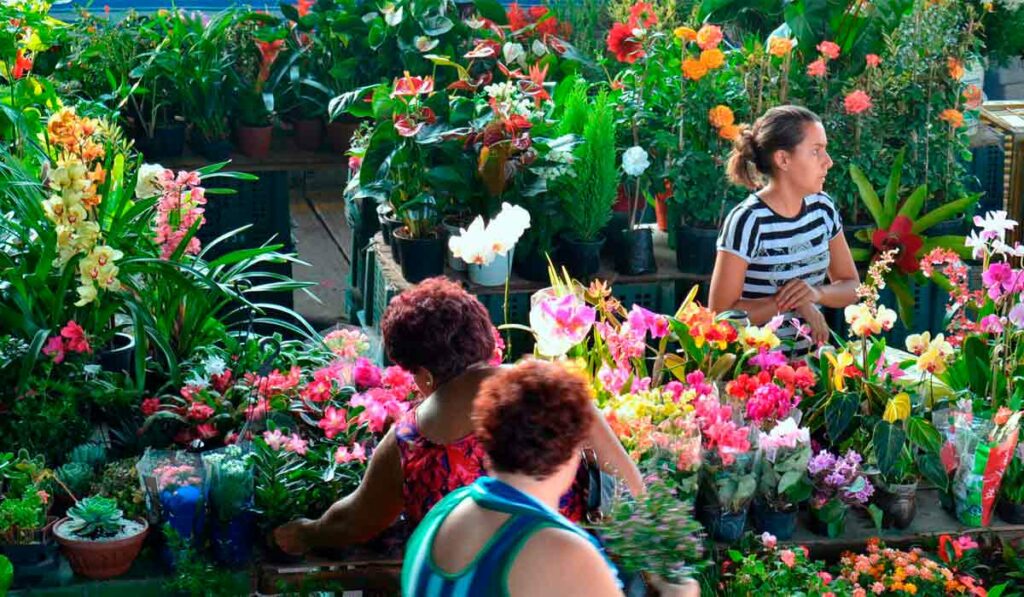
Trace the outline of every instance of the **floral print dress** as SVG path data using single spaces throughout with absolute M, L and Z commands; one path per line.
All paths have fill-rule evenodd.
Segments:
M 470 434 L 448 444 L 435 444 L 419 433 L 415 408 L 405 413 L 396 426 L 396 437 L 400 453 L 403 473 L 403 495 L 406 516 L 410 525 L 415 528 L 434 505 L 454 490 L 472 484 L 480 477 L 486 475 L 484 450 L 475 435 Z M 575 522 L 580 522 L 585 515 L 584 491 L 587 476 L 582 466 L 573 485 L 560 502 L 560 513 Z

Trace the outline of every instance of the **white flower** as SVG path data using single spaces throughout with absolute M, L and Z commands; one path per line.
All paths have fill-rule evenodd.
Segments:
M 208 387 L 209 383 L 206 379 L 199 377 L 198 372 L 193 372 L 192 377 L 185 380 L 185 385 L 194 387 L 200 389 L 204 389 Z
M 503 203 L 502 209 L 486 226 L 481 216 L 476 217 L 467 229 L 460 230 L 460 235 L 449 238 L 449 248 L 455 257 L 473 265 L 486 265 L 492 262 L 496 257 L 505 255 L 513 248 L 530 224 L 529 212 L 521 207 Z
M 142 164 L 138 170 L 135 191 L 135 195 L 137 199 L 144 199 L 154 197 L 162 193 L 162 189 L 159 183 L 159 177 L 166 169 L 158 164 Z
M 987 244 L 985 240 L 979 236 L 977 230 L 972 230 L 969 235 L 965 237 L 965 246 L 972 249 L 972 257 L 975 259 L 979 259 L 986 253 Z
M 512 64 L 518 62 L 523 63 L 525 62 L 526 52 L 524 48 L 521 44 L 512 42 L 506 42 L 503 46 L 502 50 L 505 63 L 508 64 Z
M 975 225 L 981 229 L 981 237 L 986 240 L 1002 240 L 1006 231 L 1011 231 L 1016 227 L 1017 221 L 1006 218 L 1008 212 L 1001 210 L 987 212 L 984 217 L 980 216 L 975 216 L 973 220 Z
M 1020 257 L 1024 257 L 1024 245 L 1017 243 L 1012 247 L 1003 241 L 997 239 L 992 244 L 993 251 L 998 254 L 1006 256 Z
M 460 235 L 449 238 L 449 247 L 454 257 L 461 259 L 467 263 L 478 265 L 485 265 L 494 259 L 495 255 L 491 249 L 492 244 L 482 217 L 479 216 L 473 220 L 468 228 L 460 230 Z
M 439 44 L 439 40 L 425 36 L 417 36 L 414 41 L 415 47 L 422 53 L 428 52 L 434 49 Z
M 473 30 L 477 30 L 483 27 L 486 23 L 486 21 L 474 15 L 463 22 Z
M 398 26 L 402 22 L 404 15 L 404 7 L 395 7 L 393 3 L 389 2 L 385 6 L 381 7 L 381 11 L 384 15 L 385 21 L 389 26 L 394 27 Z
M 214 355 L 205 360 L 204 365 L 207 375 L 222 375 L 226 369 L 226 363 L 224 359 L 218 356 Z
M 546 55 L 548 52 L 548 47 L 542 42 L 538 39 L 535 39 L 532 45 L 532 51 L 534 55 L 540 57 Z
M 638 146 L 633 146 L 626 150 L 622 159 L 622 165 L 625 172 L 631 176 L 639 176 L 643 174 L 650 165 L 647 152 L 642 148 Z
M 891 330 L 897 319 L 897 315 L 895 311 L 883 305 L 879 305 L 877 311 L 876 318 L 877 320 L 885 331 Z

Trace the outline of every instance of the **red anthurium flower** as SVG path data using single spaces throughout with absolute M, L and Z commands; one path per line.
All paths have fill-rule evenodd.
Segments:
M 473 49 L 464 56 L 465 58 L 474 59 L 492 58 L 498 55 L 500 51 L 500 46 L 495 42 L 485 40 L 479 42 Z
M 399 135 L 405 137 L 414 137 L 423 129 L 426 123 L 424 122 L 417 122 L 409 116 L 405 115 L 395 114 L 393 120 L 395 128 Z
M 396 79 L 392 94 L 392 97 L 401 96 L 413 96 L 432 93 L 434 90 L 434 81 L 432 77 L 414 77 L 409 75 L 407 70 L 404 77 Z
M 914 273 L 920 268 L 916 255 L 923 245 L 923 241 L 920 236 L 912 232 L 913 222 L 907 216 L 897 216 L 888 230 L 877 229 L 872 236 L 872 244 L 878 251 L 882 252 L 894 249 L 898 249 L 895 265 L 905 273 Z
M 16 54 L 15 64 L 13 69 L 12 74 L 15 79 L 19 79 L 30 73 L 33 66 L 33 60 L 23 54 L 22 50 L 18 50 Z

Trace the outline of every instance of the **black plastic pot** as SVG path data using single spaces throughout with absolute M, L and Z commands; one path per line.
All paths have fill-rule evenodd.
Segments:
M 619 273 L 633 276 L 654 273 L 657 269 L 654 253 L 652 229 L 647 228 L 639 229 L 625 229 L 620 232 L 621 243 L 616 255 L 616 269 Z
M 714 267 L 716 256 L 716 240 L 719 232 L 715 229 L 697 228 L 685 224 L 678 227 L 676 235 L 676 261 L 677 267 L 681 272 L 697 275 L 710 275 Z
M 231 143 L 228 139 L 220 139 L 212 140 L 205 138 L 202 134 L 195 133 L 192 142 L 192 146 L 194 150 L 205 158 L 214 162 L 218 162 L 226 160 L 230 157 L 233 147 Z
M 601 249 L 605 242 L 605 238 L 601 237 L 593 241 L 582 241 L 569 237 L 564 237 L 561 242 L 559 255 L 561 263 L 563 263 L 573 277 L 581 279 L 588 279 L 596 274 L 600 269 L 601 263 L 600 259 Z
M 403 277 L 410 283 L 417 283 L 427 278 L 436 276 L 443 275 L 445 263 L 447 246 L 447 238 L 442 232 L 436 231 L 432 237 L 424 238 L 409 238 L 407 228 L 403 226 L 394 231 L 393 238 L 397 246 Z
M 371 196 L 363 196 L 358 199 L 359 223 L 360 230 L 362 238 L 370 238 L 380 229 L 379 218 L 376 211 L 378 205 L 375 199 Z
M 99 352 L 98 359 L 100 365 L 103 370 L 111 372 L 127 372 L 131 370 L 135 353 L 135 348 L 134 337 L 128 334 L 119 332 L 114 335 L 109 345 Z
M 780 540 L 789 540 L 795 532 L 798 511 L 795 507 L 786 511 L 779 511 L 770 508 L 766 505 L 758 502 L 754 504 L 754 521 L 756 530 L 760 533 L 768 532 Z
M 530 251 L 523 251 L 517 250 L 513 262 L 513 271 L 520 277 L 526 280 L 536 282 L 550 282 L 548 257 L 543 253 L 537 250 L 537 246 L 532 246 Z M 549 254 L 552 263 L 558 263 L 559 255 L 559 250 L 558 246 L 553 246 Z
M 1021 504 L 1009 502 L 1004 499 L 1000 499 L 997 505 L 997 513 L 1002 520 L 1010 524 L 1024 524 L 1024 504 Z
M 147 159 L 154 160 L 177 157 L 181 156 L 184 150 L 186 130 L 184 124 L 176 123 L 170 125 L 156 126 L 152 137 L 147 137 L 144 132 L 136 137 L 136 145 Z

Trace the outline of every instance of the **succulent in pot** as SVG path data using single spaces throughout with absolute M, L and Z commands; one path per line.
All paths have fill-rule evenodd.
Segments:
M 126 520 L 114 499 L 93 495 L 80 501 L 68 511 L 68 517 L 57 523 L 54 533 L 73 569 L 76 573 L 89 578 L 98 579 L 112 578 L 125 573 L 136 559 L 149 528 L 145 520 Z

